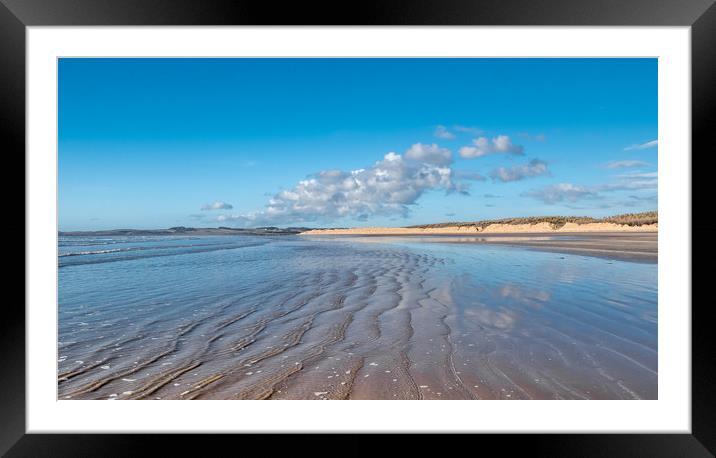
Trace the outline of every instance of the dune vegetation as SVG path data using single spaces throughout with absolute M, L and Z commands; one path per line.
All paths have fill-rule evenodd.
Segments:
M 601 218 L 578 216 L 546 216 L 524 217 L 507 218 L 475 221 L 471 222 L 449 222 L 423 225 L 407 226 L 410 228 L 417 228 L 421 229 L 451 227 L 478 227 L 483 228 L 493 224 L 510 225 L 515 225 L 548 223 L 555 230 L 560 228 L 569 223 L 579 224 L 598 223 L 611 223 L 632 226 L 640 226 L 658 223 L 658 211 L 649 211 L 651 212 L 630 213 Z

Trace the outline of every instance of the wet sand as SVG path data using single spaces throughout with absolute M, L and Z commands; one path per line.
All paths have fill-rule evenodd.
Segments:
M 576 255 L 601 251 L 655 254 L 656 234 L 640 239 L 615 235 L 560 240 L 493 237 L 483 242 L 452 240 L 431 243 L 413 239 L 369 237 L 333 240 L 280 239 L 261 245 L 184 255 L 69 266 L 60 269 L 60 341 L 58 345 L 58 399 L 606 399 L 655 399 L 657 395 L 656 298 L 656 265 Z M 548 253 L 542 249 L 573 250 L 568 254 Z M 88 285 L 90 271 L 98 278 Z
M 636 261 L 652 262 L 656 263 L 658 259 L 658 234 L 654 232 L 634 233 L 566 233 L 555 236 L 547 233 L 544 237 L 527 236 L 521 237 L 508 236 L 502 237 L 497 236 L 485 238 L 484 243 L 503 244 L 513 246 L 519 246 L 557 252 L 570 253 Z
M 382 235 L 367 235 L 355 238 L 372 239 L 376 241 L 381 238 L 387 241 L 397 238 L 418 242 L 441 243 L 495 244 L 518 247 L 522 247 L 546 251 L 594 256 L 609 259 L 616 259 L 656 263 L 658 259 L 658 232 L 631 232 L 561 233 L 557 234 L 551 233 L 536 233 L 492 234 L 481 236 L 458 236 Z

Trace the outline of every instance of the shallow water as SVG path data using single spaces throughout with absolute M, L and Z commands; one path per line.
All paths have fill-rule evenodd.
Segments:
M 58 395 L 59 399 L 651 399 L 657 398 L 657 265 L 493 245 L 432 243 L 425 240 L 308 239 L 295 236 L 224 236 L 216 237 L 65 237 L 60 239 L 59 288 Z

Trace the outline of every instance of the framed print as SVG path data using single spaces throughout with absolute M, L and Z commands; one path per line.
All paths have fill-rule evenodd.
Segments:
M 693 300 L 692 280 L 707 271 L 692 268 L 692 237 L 709 229 L 692 221 L 692 201 L 706 200 L 692 175 L 692 150 L 704 149 L 713 123 L 716 8 L 708 1 L 679 4 L 556 2 L 538 7 L 528 2 L 419 4 L 412 8 L 365 5 L 352 16 L 305 10 L 273 10 L 246 2 L 150 4 L 111 2 L 2 2 L 3 118 L 8 151 L 25 158 L 25 304 L 11 306 L 3 328 L 7 388 L 1 392 L 3 453 L 14 456 L 133 453 L 143 447 L 132 435 L 183 447 L 187 440 L 172 433 L 513 433 L 542 454 L 711 456 L 715 449 L 712 345 L 703 301 Z

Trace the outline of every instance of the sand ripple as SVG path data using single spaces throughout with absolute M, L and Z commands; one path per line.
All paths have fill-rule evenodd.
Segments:
M 135 302 L 136 317 L 115 317 L 120 304 L 109 304 L 63 316 L 58 369 L 58 398 L 63 399 L 359 399 L 609 399 L 656 398 L 657 365 L 655 292 L 640 294 L 641 283 L 622 294 L 604 287 L 589 287 L 564 277 L 569 271 L 553 272 L 554 285 L 546 285 L 520 272 L 509 275 L 507 269 L 487 283 L 465 271 L 450 253 L 374 244 L 356 249 L 345 243 L 330 246 L 334 257 L 318 263 L 308 241 L 299 241 L 292 259 L 284 262 L 285 276 L 236 285 L 219 297 L 151 308 Z M 161 304 L 162 289 L 144 293 L 143 300 Z M 565 285 L 570 281 L 575 300 L 570 300 Z M 533 252 L 520 259 L 529 265 Z M 559 267 L 556 254 L 549 255 Z

